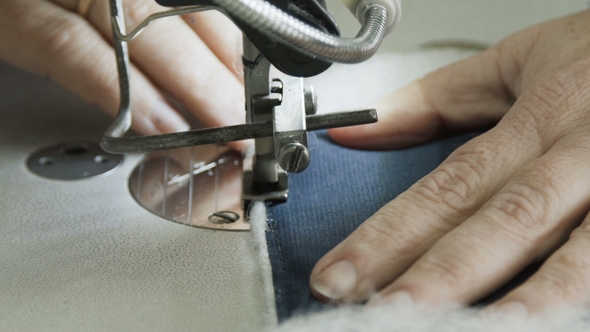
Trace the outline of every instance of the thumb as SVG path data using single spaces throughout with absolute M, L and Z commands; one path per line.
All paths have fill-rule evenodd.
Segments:
M 405 147 L 427 141 L 449 131 L 453 132 L 474 129 L 497 122 L 509 109 L 514 100 L 513 94 L 504 82 L 502 65 L 508 68 L 517 68 L 508 65 L 497 48 L 493 48 L 477 55 L 442 68 L 416 81 L 396 92 L 381 98 L 373 103 L 379 115 L 379 121 L 375 124 L 335 129 L 328 131 L 333 140 L 340 144 L 354 148 L 379 150 Z M 514 74 L 506 74 L 511 78 Z

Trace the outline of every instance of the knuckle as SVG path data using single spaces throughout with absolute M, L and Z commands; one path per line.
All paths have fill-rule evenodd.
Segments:
M 519 112 L 509 113 L 505 118 L 504 124 L 513 130 L 507 132 L 512 134 L 512 144 L 519 145 L 519 146 L 528 145 L 538 147 L 538 149 L 545 150 L 539 122 L 540 120 L 536 114 L 534 109 L 528 103 L 519 101 L 518 101 L 521 105 Z
M 494 222 L 498 223 L 511 233 L 518 234 L 523 240 L 538 241 L 544 241 L 545 238 L 538 236 L 545 233 L 553 219 L 551 215 L 551 202 L 554 202 L 551 187 L 551 181 L 547 181 L 547 185 L 537 189 L 534 185 L 529 184 L 517 183 L 511 185 L 489 202 L 483 214 L 491 218 Z
M 543 127 L 543 123 L 545 121 L 545 114 L 549 114 L 550 112 L 535 105 L 535 101 L 530 101 L 533 97 L 526 96 L 516 102 L 520 105 L 519 112 L 514 113 L 509 119 L 513 128 L 514 128 L 518 137 L 522 137 L 534 142 L 543 142 L 543 137 L 542 133 Z
M 551 117 L 551 120 L 566 113 L 570 112 L 576 107 L 571 107 L 577 104 L 578 93 L 580 86 L 575 72 L 570 67 L 557 72 L 546 79 L 534 85 L 523 98 L 533 107 L 542 111 L 546 117 Z M 550 119 L 547 123 L 551 123 Z
M 393 222 L 391 211 L 385 211 L 382 213 L 376 214 L 359 228 L 359 236 L 364 244 L 359 247 L 359 249 L 390 256 L 403 256 L 410 255 L 418 249 L 416 243 L 420 237 L 418 231 L 414 228 L 407 225 L 403 225 Z
M 426 199 L 425 203 L 432 207 L 431 203 L 434 203 L 436 207 L 441 208 L 446 212 L 452 214 L 458 213 L 463 214 L 470 211 L 473 207 L 473 205 L 478 199 L 477 193 L 481 191 L 482 177 L 487 166 L 492 159 L 491 151 L 481 146 L 468 149 L 459 149 L 444 163 L 421 181 L 410 189 L 410 193 L 417 195 L 419 197 L 418 201 L 423 201 Z
M 545 81 L 538 84 L 531 88 L 530 93 L 530 101 L 532 105 L 541 110 L 546 111 L 548 115 L 552 114 L 555 109 L 568 104 L 568 99 L 567 97 L 568 93 L 565 80 L 559 76 L 553 76 Z
M 436 170 L 423 180 L 420 186 L 416 190 L 420 196 L 427 198 L 428 200 L 448 207 L 455 211 L 461 209 L 461 206 L 466 199 L 468 199 L 469 183 L 467 183 L 465 177 L 456 174 L 454 169 L 446 165 Z

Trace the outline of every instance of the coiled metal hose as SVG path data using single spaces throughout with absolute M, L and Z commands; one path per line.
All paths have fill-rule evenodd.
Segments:
M 376 53 L 385 35 L 388 18 L 387 10 L 379 5 L 373 5 L 365 11 L 360 31 L 355 38 L 348 38 L 331 35 L 298 20 L 264 0 L 211 0 L 214 4 L 222 8 L 228 13 L 273 39 L 285 44 L 310 56 L 319 58 L 329 62 L 352 63 L 358 63 L 366 60 Z
M 311 56 L 320 58 L 330 62 L 359 63 L 371 57 L 377 51 L 386 32 L 388 17 L 387 11 L 383 6 L 373 5 L 366 10 L 363 16 L 361 29 L 355 38 L 347 38 L 331 35 L 305 24 L 272 5 L 262 0 L 211 0 L 223 11 L 241 20 L 272 38 Z M 214 8 L 207 6 L 196 6 L 154 14 L 145 20 L 128 35 L 125 34 L 123 8 L 121 0 L 110 0 L 114 45 L 118 68 L 121 98 L 118 113 L 113 124 L 106 131 L 100 145 L 107 151 L 122 153 L 142 150 L 141 144 L 151 144 L 150 149 L 157 149 L 164 145 L 169 148 L 173 145 L 175 147 L 186 146 L 179 142 L 194 140 L 195 135 L 201 137 L 204 133 L 192 132 L 170 134 L 165 137 L 151 137 L 121 138 L 131 126 L 131 109 L 129 79 L 129 60 L 127 42 L 143 30 L 148 23 L 158 18 L 189 12 L 195 12 Z M 167 142 L 171 138 L 175 143 Z

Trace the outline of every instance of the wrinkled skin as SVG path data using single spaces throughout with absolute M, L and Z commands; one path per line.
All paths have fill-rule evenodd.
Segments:
M 203 12 L 181 17 L 171 17 L 152 22 L 138 37 L 129 43 L 131 62 L 131 92 L 133 119 L 132 129 L 144 134 L 157 134 L 188 130 L 189 126 L 169 100 L 169 95 L 178 101 L 204 125 L 213 126 L 236 124 L 244 121 L 244 95 L 240 73 L 235 66 L 240 63 L 241 35 L 238 29 L 219 12 Z M 85 18 L 77 13 L 78 0 L 0 0 L 0 59 L 18 67 L 38 74 L 45 75 L 88 102 L 97 105 L 112 116 L 117 113 L 119 101 L 119 91 L 115 57 L 111 44 L 112 39 L 110 21 L 109 0 L 95 0 Z M 169 9 L 159 6 L 152 0 L 123 0 L 128 32 L 152 13 Z M 238 148 L 243 143 L 233 143 Z
M 460 147 L 439 167 L 381 209 L 316 264 L 311 276 L 311 286 L 315 296 L 326 301 L 353 302 L 370 298 L 370 303 L 390 302 L 428 304 L 452 303 L 466 305 L 477 301 L 509 280 L 531 262 L 547 259 L 537 273 L 490 307 L 495 310 L 532 314 L 562 306 L 587 304 L 590 299 L 590 115 L 590 11 L 585 11 L 518 32 L 488 50 L 468 59 L 443 68 L 378 101 L 376 105 L 381 118 L 377 124 L 351 129 L 337 129 L 330 132 L 333 139 L 343 145 L 363 149 L 388 149 L 409 146 L 430 140 L 444 133 L 472 130 L 497 123 L 492 129 Z

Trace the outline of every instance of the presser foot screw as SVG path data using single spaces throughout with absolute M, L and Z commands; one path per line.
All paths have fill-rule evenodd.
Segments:
M 279 154 L 278 160 L 279 164 L 284 171 L 290 172 L 297 173 L 301 172 L 307 168 L 310 161 L 310 157 L 308 149 L 303 144 L 299 143 L 289 143 L 282 147 Z

